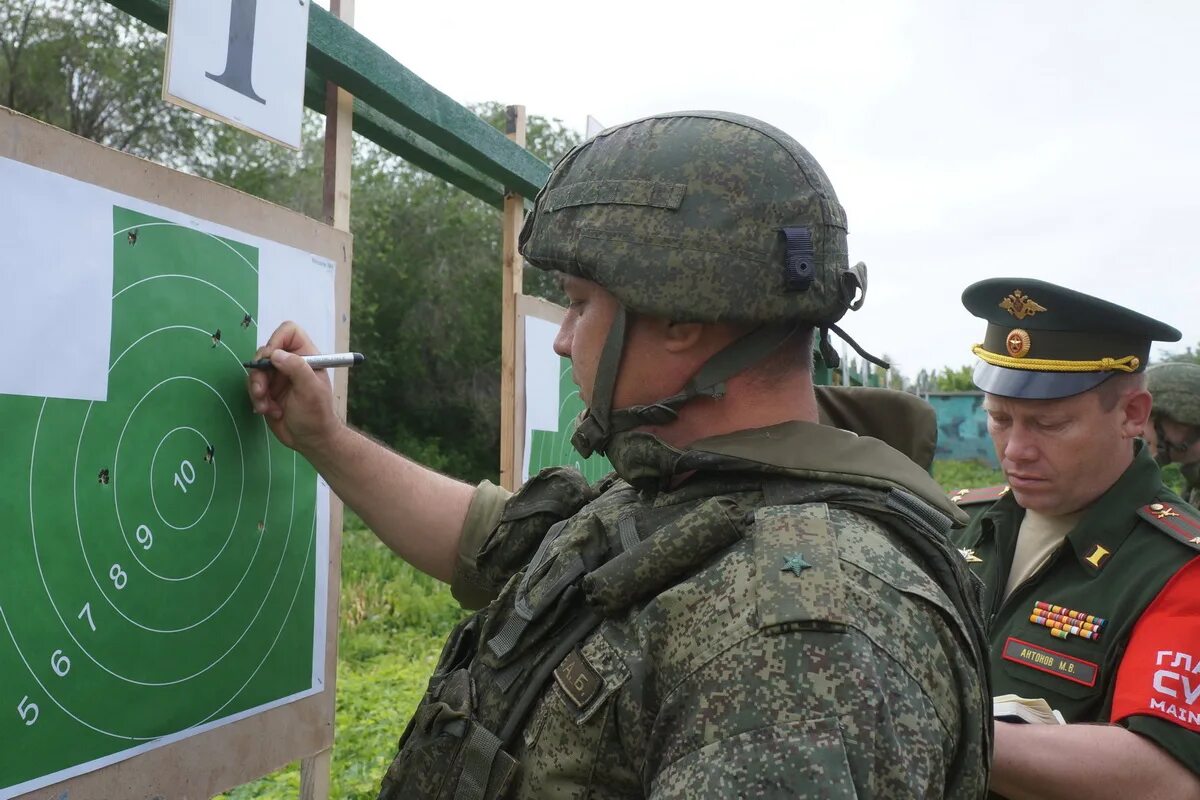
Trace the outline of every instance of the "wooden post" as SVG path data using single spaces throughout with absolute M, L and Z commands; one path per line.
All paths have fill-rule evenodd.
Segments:
M 323 214 L 326 223 L 340 230 L 349 231 L 351 179 L 353 96 L 332 83 L 326 82 L 326 119 L 324 161 Z M 355 0 L 330 0 L 330 12 L 348 25 L 353 25 L 354 7 Z
M 327 81 L 325 111 L 326 117 L 324 159 L 323 212 L 324 221 L 338 230 L 350 231 L 350 219 L 353 98 L 349 93 Z M 331 785 L 331 763 L 332 749 L 328 748 L 301 760 L 300 768 L 301 778 L 299 800 L 329 800 Z M 330 0 L 330 12 L 348 25 L 353 25 L 355 0 Z M 334 720 L 336 707 L 336 656 L 334 673 L 326 675 L 326 692 L 330 699 L 330 720 Z M 336 380 L 342 385 L 335 385 L 335 390 L 346 396 L 346 370 L 337 370 Z M 333 639 L 333 648 L 336 654 L 337 630 L 335 626 L 326 633 Z M 333 558 L 334 563 L 340 563 L 340 558 Z M 339 619 L 335 612 L 331 619 Z
M 516 297 L 522 293 L 522 261 L 517 249 L 519 235 L 523 219 L 524 199 L 512 190 L 505 190 L 502 230 L 503 251 L 501 371 L 501 447 L 500 480 L 503 488 L 514 491 L 521 483 L 519 463 L 525 442 L 517 440 L 516 412 L 518 391 L 516 370 L 517 320 Z M 506 136 L 523 148 L 526 143 L 526 116 L 524 106 L 508 106 L 506 110 Z

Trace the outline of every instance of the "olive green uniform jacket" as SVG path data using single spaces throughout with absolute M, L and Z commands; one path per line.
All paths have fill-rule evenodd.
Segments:
M 706 440 L 681 454 L 646 436 L 646 465 L 658 459 L 663 475 L 689 475 L 664 491 L 639 491 L 614 476 L 591 488 L 574 469 L 546 469 L 512 497 L 486 482 L 476 491 L 464 529 L 453 589 L 465 606 L 486 608 L 455 630 L 387 775 L 381 797 L 657 798 L 756 797 L 864 798 L 979 797 L 985 792 L 990 748 L 990 703 L 982 670 L 986 658 L 976 583 L 944 534 L 887 505 L 899 503 L 946 524 L 958 513 L 923 471 L 879 441 L 817 424 L 790 423 Z M 533 690 L 526 708 L 514 700 Z M 586 632 L 571 646 L 575 626 Z
M 1115 722 L 1153 740 L 1194 771 L 1200 773 L 1200 630 L 1200 523 L 1196 511 L 1162 485 L 1159 468 L 1140 441 L 1133 464 L 1085 514 L 1067 536 L 1065 543 L 1036 573 L 1001 600 L 1024 512 L 1009 492 L 953 537 L 986 588 L 983 603 L 990 643 L 992 691 L 996 695 L 1011 693 L 1030 698 L 1043 697 L 1070 722 Z

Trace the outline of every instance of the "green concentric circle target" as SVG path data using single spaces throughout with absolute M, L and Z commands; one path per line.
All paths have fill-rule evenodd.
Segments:
M 114 208 L 112 327 L 107 400 L 100 402 L 1 396 L 7 454 L 0 472 L 7 495 L 0 508 L 11 579 L 0 585 L 0 739 L 33 757 L 0 760 L 0 789 L 314 689 L 316 474 L 308 464 L 274 440 L 264 421 L 249 411 L 241 362 L 251 357 L 257 343 L 258 252 L 254 247 L 124 209 Z

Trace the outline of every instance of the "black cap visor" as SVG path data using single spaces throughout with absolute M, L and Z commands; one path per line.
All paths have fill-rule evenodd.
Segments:
M 1092 389 L 1114 375 L 1124 373 L 1111 371 L 1095 372 L 1048 372 L 1000 367 L 979 360 L 974 368 L 973 382 L 981 391 L 998 396 L 1022 399 L 1055 399 L 1073 396 Z

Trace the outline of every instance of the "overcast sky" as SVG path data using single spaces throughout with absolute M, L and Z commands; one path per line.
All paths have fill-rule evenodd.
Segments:
M 871 270 L 867 304 L 842 324 L 865 348 L 890 355 L 904 373 L 973 362 L 969 347 L 982 338 L 984 324 L 964 311 L 958 298 L 965 285 L 985 277 L 1028 276 L 1059 282 L 1153 315 L 1183 330 L 1183 345 L 1200 343 L 1200 262 L 1196 254 L 1200 215 L 1200 3 L 1061 0 L 1018 2 L 724 2 L 479 2 L 403 3 L 392 0 L 356 0 L 356 27 L 423 79 L 463 104 L 489 100 L 526 105 L 527 113 L 556 117 L 582 133 L 588 113 L 608 125 L 671 109 L 722 109 L 756 116 L 789 132 L 816 156 L 830 177 L 849 217 L 851 261 L 864 260 Z

